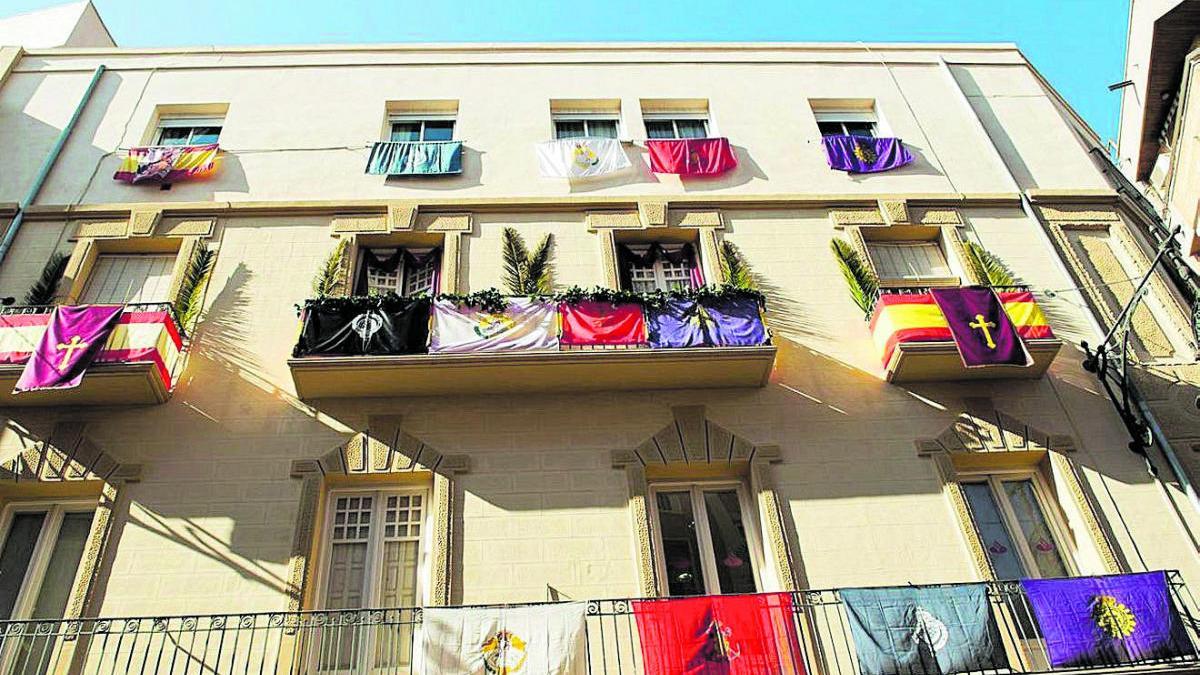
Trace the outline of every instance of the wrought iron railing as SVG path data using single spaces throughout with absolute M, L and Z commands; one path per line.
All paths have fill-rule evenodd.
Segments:
M 423 613 L 419 607 L 191 616 L 15 621 L 0 622 L 0 671 L 3 675 L 57 673 L 109 675 L 120 673 L 158 674 L 219 673 L 223 674 L 378 673 L 417 674 L 413 664 Z M 801 591 L 793 594 L 792 622 L 800 644 L 805 672 L 817 675 L 857 675 L 859 668 L 850 623 L 838 589 Z M 587 602 L 585 658 L 589 674 L 637 675 L 645 672 L 637 622 L 638 603 L 631 599 L 606 599 Z M 1020 582 L 988 583 L 989 604 L 1001 637 L 1007 664 L 982 673 L 1050 673 L 1048 654 Z M 1168 572 L 1171 599 L 1182 620 L 1193 654 L 1200 645 L 1195 602 L 1177 572 Z M 1193 656 L 1093 666 L 1113 672 L 1200 670 L 1200 660 Z

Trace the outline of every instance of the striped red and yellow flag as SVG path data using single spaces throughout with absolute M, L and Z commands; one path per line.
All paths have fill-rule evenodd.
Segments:
M 161 172 L 153 172 L 152 181 L 168 183 L 184 180 L 203 178 L 215 172 L 218 162 L 219 144 L 208 144 L 192 146 L 180 146 L 176 148 L 165 148 L 139 147 L 131 148 L 114 175 L 115 180 L 133 183 L 145 178 L 145 174 L 139 177 L 139 170 L 152 151 L 174 151 L 169 160 L 169 168 Z
M 893 294 L 883 293 L 877 302 L 869 325 L 874 342 L 885 366 L 889 363 L 896 346 L 901 343 L 918 342 L 952 341 L 952 336 L 946 319 L 930 294 Z M 1054 334 L 1045 315 L 1035 300 L 1032 291 L 997 292 L 997 294 L 1022 339 L 1053 338 Z

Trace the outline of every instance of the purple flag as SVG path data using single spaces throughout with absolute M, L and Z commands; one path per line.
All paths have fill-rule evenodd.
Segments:
M 647 326 L 650 345 L 654 348 L 673 348 L 727 346 L 759 346 L 767 343 L 767 333 L 760 314 L 757 299 L 746 297 L 735 297 L 716 300 L 699 301 L 675 299 L 669 300 L 662 308 L 647 308 Z
M 1024 367 L 1032 364 L 1032 359 L 998 297 L 992 289 L 975 286 L 957 288 L 931 289 L 932 296 L 945 318 L 963 362 L 967 368 L 998 365 L 1019 366 Z
M 1042 580 L 1022 580 L 1021 584 L 1040 628 L 1053 667 L 1073 667 L 1127 663 L 1156 659 L 1193 657 L 1195 652 L 1172 602 L 1164 571 L 1111 576 Z
M 830 167 L 836 170 L 841 170 L 853 173 L 869 173 L 886 171 L 906 165 L 913 161 L 913 157 L 899 138 L 876 138 L 845 135 L 825 135 L 822 139 Z
M 94 305 L 78 306 L 58 306 L 54 308 L 44 334 L 32 353 L 14 389 L 14 394 L 26 391 L 75 388 L 79 385 L 88 366 L 103 347 L 113 329 L 121 318 L 124 306 Z

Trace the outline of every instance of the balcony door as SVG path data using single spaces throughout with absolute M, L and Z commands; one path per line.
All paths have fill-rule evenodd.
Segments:
M 177 256 L 173 254 L 100 254 L 96 259 L 89 276 L 87 286 L 80 300 L 81 304 L 161 303 L 169 300 L 172 272 Z
M 659 573 L 665 587 L 660 589 L 670 596 L 686 596 L 712 594 L 752 593 L 759 590 L 758 572 L 763 561 L 751 504 L 741 483 L 704 483 L 659 484 L 652 487 L 652 518 Z

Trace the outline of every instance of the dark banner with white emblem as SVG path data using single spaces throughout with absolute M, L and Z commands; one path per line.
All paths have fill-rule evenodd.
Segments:
M 939 586 L 843 589 L 840 594 L 848 616 L 861 675 L 891 675 L 915 673 L 960 673 L 978 671 L 994 671 L 1008 667 L 997 625 L 992 617 L 985 584 L 955 584 Z
M 311 301 L 304 306 L 302 334 L 294 350 L 294 356 L 342 356 L 419 354 L 427 352 L 430 304 L 427 298 L 412 299 L 389 297 L 377 298 L 333 298 Z

